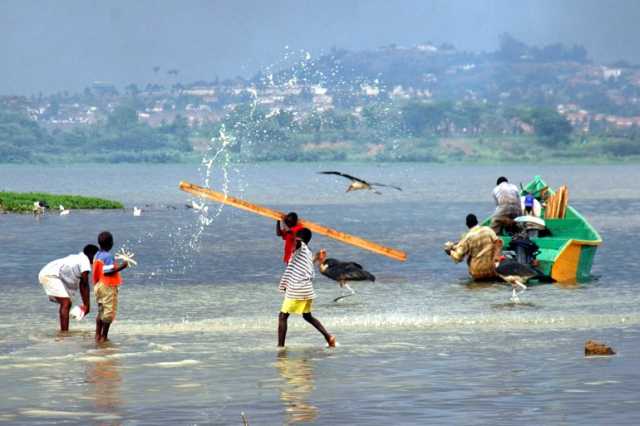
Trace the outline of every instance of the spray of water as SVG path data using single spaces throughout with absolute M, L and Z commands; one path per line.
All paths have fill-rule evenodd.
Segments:
M 396 110 L 390 107 L 389 88 L 378 80 L 359 76 L 345 67 L 338 56 L 326 55 L 316 58 L 307 50 L 293 50 L 286 46 L 280 61 L 268 66 L 236 95 L 243 99 L 235 108 L 227 112 L 215 136 L 210 139 L 198 168 L 202 186 L 227 194 L 231 192 L 243 194 L 246 188 L 236 159 L 252 161 L 299 153 L 302 139 L 308 135 L 310 126 L 315 126 L 319 135 L 326 129 L 335 129 L 335 120 L 343 120 L 350 115 L 370 128 L 371 144 L 378 143 L 389 135 L 389 126 L 394 126 L 397 120 L 381 118 Z M 188 206 L 193 208 L 193 223 L 170 225 L 166 233 L 172 249 L 172 255 L 162 271 L 154 271 L 152 275 L 183 273 L 192 268 L 201 250 L 203 238 L 213 226 L 223 211 L 223 203 L 212 206 L 208 199 L 198 197 L 188 199 Z M 371 99 L 376 99 L 376 112 L 369 117 L 363 107 Z M 339 114 L 331 111 L 337 107 L 343 112 Z M 141 239 L 153 238 L 148 236 Z
M 229 148 L 233 143 L 233 137 L 227 133 L 223 124 L 217 137 L 212 138 L 205 154 L 201 161 L 200 169 L 203 176 L 203 186 L 207 188 L 211 188 L 211 183 L 212 173 L 215 166 L 220 168 L 222 175 L 222 181 L 219 189 L 225 196 L 229 195 L 230 175 L 229 169 L 231 161 Z M 222 212 L 224 205 L 220 203 L 213 213 L 209 215 L 209 207 L 205 198 L 199 198 L 196 200 L 191 200 L 195 210 L 199 213 L 197 221 L 197 226 L 188 243 L 189 248 L 193 251 L 198 251 L 201 238 L 204 231 L 208 227 L 217 219 Z

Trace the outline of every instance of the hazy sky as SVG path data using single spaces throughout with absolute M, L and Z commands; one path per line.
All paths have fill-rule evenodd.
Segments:
M 450 42 L 460 49 L 476 51 L 496 49 L 499 34 L 508 32 L 528 43 L 543 44 L 558 42 L 584 44 L 593 60 L 606 61 L 625 59 L 640 64 L 640 0 L 369 0 L 291 0 L 170 1 L 166 0 L 41 0 L 0 0 L 0 94 L 28 94 L 64 90 L 79 91 L 95 80 L 111 81 L 121 87 L 131 82 L 146 83 L 155 79 L 152 66 L 162 66 L 161 75 L 167 80 L 165 71 L 170 68 L 180 69 L 180 81 L 211 80 L 215 77 L 251 76 L 261 67 L 281 61 L 287 45 L 292 49 L 306 49 L 316 55 L 327 51 L 333 46 L 354 49 L 374 48 L 391 43 L 410 45 L 430 40 L 437 43 Z

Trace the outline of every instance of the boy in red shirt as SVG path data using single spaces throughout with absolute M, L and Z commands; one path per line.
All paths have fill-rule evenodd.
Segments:
M 95 338 L 97 342 L 106 342 L 110 326 L 116 315 L 118 300 L 118 289 L 122 282 L 119 272 L 127 267 L 128 263 L 124 261 L 120 264 L 116 263 L 115 257 L 109 252 L 113 246 L 113 236 L 109 231 L 103 231 L 98 236 L 98 242 L 100 249 L 94 258 L 93 265 L 93 274 L 94 292 L 98 309 L 98 314 L 96 318 L 96 329 Z
M 304 227 L 300 224 L 298 224 L 298 215 L 294 212 L 289 212 L 284 218 L 284 226 L 282 226 L 281 221 L 277 221 L 276 230 L 276 234 L 282 238 L 285 242 L 283 260 L 285 264 L 288 264 L 292 255 L 296 248 L 296 233 Z

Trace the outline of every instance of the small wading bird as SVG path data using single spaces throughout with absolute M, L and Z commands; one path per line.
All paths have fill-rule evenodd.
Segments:
M 519 294 L 527 289 L 526 285 L 527 281 L 533 278 L 541 276 L 540 272 L 528 265 L 522 264 L 512 259 L 508 259 L 508 258 L 496 263 L 496 274 L 505 281 L 511 284 L 513 289 L 511 300 L 515 303 L 520 303 Z
M 33 209 L 33 213 L 36 215 L 44 214 L 47 207 L 48 208 L 49 207 L 47 203 L 42 201 L 35 201 L 34 204 Z
M 60 216 L 67 215 L 71 212 L 70 211 L 69 209 L 65 209 L 63 205 L 60 204 L 59 207 L 60 212 Z
M 351 293 L 334 298 L 335 303 L 343 298 L 354 295 L 355 291 L 349 286 L 348 281 L 375 281 L 375 276 L 364 270 L 362 266 L 354 262 L 342 262 L 335 259 L 326 257 L 326 250 L 320 249 L 314 257 L 314 262 L 318 263 L 321 274 L 333 280 L 338 282 L 341 288 L 345 288 Z
M 365 189 L 370 190 L 379 195 L 381 195 L 381 193 L 373 188 L 376 187 L 387 187 L 402 191 L 400 187 L 385 184 L 370 182 L 364 180 L 347 174 L 335 171 L 324 171 L 318 173 L 322 174 L 329 175 L 335 175 L 343 177 L 349 179 L 352 183 L 348 187 L 346 191 L 347 192 L 358 190 L 363 190 Z
M 133 216 L 137 216 L 135 217 L 141 216 L 142 210 L 142 209 L 135 206 L 134 205 L 133 212 Z

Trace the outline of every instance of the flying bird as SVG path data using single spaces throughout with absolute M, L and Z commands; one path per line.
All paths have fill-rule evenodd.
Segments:
M 377 194 L 381 194 L 380 192 L 374 189 L 374 187 L 387 187 L 402 191 L 400 187 L 380 183 L 370 182 L 364 180 L 347 174 L 335 171 L 324 171 L 318 173 L 322 174 L 331 175 L 335 175 L 343 177 L 349 179 L 351 182 L 346 191 L 347 192 L 358 190 L 370 190 Z
M 506 259 L 496 263 L 496 274 L 505 281 L 511 284 L 513 289 L 511 300 L 515 303 L 520 303 L 519 294 L 527 289 L 526 284 L 528 280 L 542 276 L 540 272 L 534 268 L 528 265 L 520 263 L 513 259 L 506 258 Z
M 135 217 L 141 216 L 142 210 L 142 209 L 135 206 L 134 205 L 133 212 L 133 216 L 137 216 Z
M 314 257 L 314 262 L 318 263 L 321 274 L 333 280 L 338 282 L 341 288 L 345 288 L 351 293 L 334 298 L 335 302 L 343 298 L 354 295 L 355 291 L 348 284 L 349 281 L 375 281 L 375 276 L 363 269 L 360 264 L 353 262 L 344 262 L 331 258 L 326 258 L 326 249 L 320 249 Z

